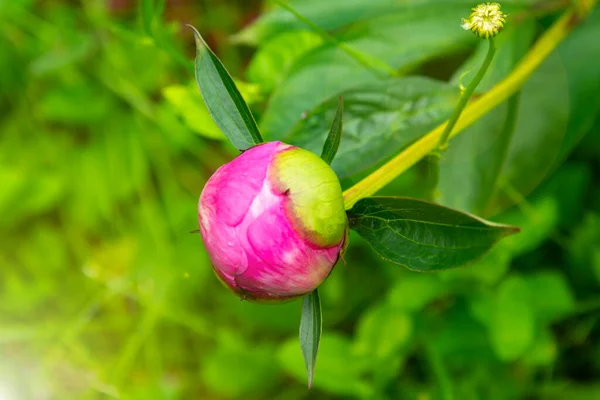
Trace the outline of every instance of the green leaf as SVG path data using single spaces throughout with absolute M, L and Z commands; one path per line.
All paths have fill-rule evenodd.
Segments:
M 321 155 L 322 159 L 330 165 L 333 160 L 338 150 L 341 141 L 343 122 L 343 110 L 344 106 L 342 97 L 339 97 L 337 110 L 329 133 L 323 147 Z
M 556 321 L 574 309 L 575 301 L 572 292 L 564 276 L 560 272 L 539 270 L 533 275 L 525 277 L 527 283 L 531 294 L 531 303 L 535 311 L 536 318 L 545 324 Z
M 500 285 L 492 307 L 492 318 L 489 326 L 492 346 L 499 358 L 504 361 L 511 361 L 515 360 L 525 353 L 533 342 L 534 338 L 534 312 L 531 306 L 531 296 L 529 288 L 525 280 L 518 276 L 511 276 Z
M 475 260 L 483 255 L 499 240 L 504 237 L 519 231 L 516 227 L 492 223 L 474 216 L 421 200 L 397 197 L 371 197 L 359 201 L 348 213 L 350 227 L 359 233 L 383 258 L 416 271 L 436 271 L 460 266 Z
M 405 8 L 398 12 L 372 18 L 354 25 L 338 37 L 340 41 L 371 58 L 379 60 L 391 66 L 397 70 L 406 71 L 430 59 L 465 47 L 477 39 L 472 35 L 466 35 L 456 24 L 464 14 L 464 9 L 452 4 L 437 5 L 436 10 L 426 7 Z M 384 77 L 366 68 L 334 44 L 327 43 L 307 53 L 293 65 L 286 79 L 274 90 L 261 121 L 261 128 L 270 141 L 283 138 L 307 110 L 311 110 L 328 99 L 335 98 L 347 90 L 380 82 Z M 398 40 L 389 38 L 405 38 L 410 36 L 411 40 Z
M 375 364 L 382 362 L 396 355 L 403 347 L 407 345 L 413 332 L 413 322 L 410 315 L 392 307 L 384 303 L 373 307 L 366 311 L 358 322 L 355 341 L 355 348 L 358 353 L 367 356 Z
M 218 140 L 225 139 L 225 137 L 211 117 L 206 105 L 198 94 L 197 89 L 193 88 L 193 91 L 188 87 L 180 85 L 172 85 L 164 88 L 162 93 L 167 102 L 172 105 L 175 110 L 181 117 L 187 127 L 193 131 L 207 138 Z
M 319 35 L 315 33 L 307 31 L 290 31 L 279 35 L 262 44 L 252 59 L 247 71 L 247 76 L 249 81 L 260 84 L 262 90 L 269 92 L 275 88 L 284 80 L 293 64 L 301 57 L 309 51 L 323 43 L 323 41 Z
M 361 0 L 330 0 L 326 2 L 319 0 L 302 0 L 300 1 L 287 1 L 293 8 L 316 25 L 325 30 L 330 30 L 339 28 L 362 19 L 385 14 L 397 8 L 397 0 L 372 0 L 368 2 Z M 270 38 L 302 29 L 308 29 L 305 25 L 286 10 L 280 7 L 275 7 L 262 15 L 252 24 L 234 36 L 233 41 L 249 44 L 259 44 Z
M 411 273 L 404 276 L 395 283 L 389 290 L 387 294 L 387 303 L 393 308 L 397 310 L 405 310 L 411 312 L 419 311 L 423 308 L 430 302 L 441 295 L 444 291 L 443 285 L 439 278 L 439 274 L 413 274 Z
M 309 389 L 313 386 L 314 371 L 322 330 L 322 316 L 321 305 L 317 288 L 314 291 L 303 298 L 301 322 L 299 332 L 300 344 L 303 356 L 305 362 L 308 379 L 308 387 Z
M 243 150 L 258 144 L 263 141 L 253 116 L 230 75 L 217 57 L 210 49 L 195 28 L 189 25 L 193 29 L 197 51 L 195 62 L 195 69 L 196 81 L 209 111 L 215 122 L 236 148 Z
M 415 140 L 446 119 L 450 114 L 458 97 L 458 90 L 442 82 L 423 77 L 405 77 L 403 78 L 392 78 L 385 81 L 343 92 L 344 106 L 344 138 L 335 159 L 331 164 L 340 179 L 348 177 L 370 167 L 392 156 Z M 298 123 L 291 135 L 285 138 L 285 142 L 319 153 L 323 142 L 328 134 L 330 121 L 335 118 L 338 105 L 338 98 L 327 101 L 311 112 L 304 119 Z

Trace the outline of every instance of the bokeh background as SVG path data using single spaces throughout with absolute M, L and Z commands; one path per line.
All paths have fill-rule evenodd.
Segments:
M 452 142 L 443 164 L 437 201 L 496 220 L 519 225 L 523 232 L 505 240 L 481 260 L 460 269 L 434 274 L 418 274 L 379 259 L 366 243 L 353 234 L 348 253 L 321 288 L 325 324 L 313 389 L 309 392 L 298 341 L 300 302 L 265 306 L 240 301 L 217 282 L 197 233 L 196 203 L 204 183 L 214 170 L 237 154 L 209 118 L 193 79 L 194 38 L 184 23 L 195 24 L 231 72 L 268 138 L 280 138 L 313 107 L 359 84 L 372 87 L 373 74 L 348 59 L 289 13 L 277 11 L 250 25 L 273 4 L 252 0 L 179 0 L 159 1 L 107 0 L 0 0 L 0 399 L 420 399 L 596 399 L 600 397 L 600 88 L 598 66 L 600 19 L 597 9 L 542 66 L 518 99 L 509 100 L 503 113 L 519 110 L 511 149 L 499 168 L 507 171 L 489 185 L 487 159 L 501 141 L 497 128 L 506 126 L 495 113 Z M 455 94 L 459 78 L 483 55 L 481 42 L 457 25 L 474 4 L 463 1 L 292 1 L 309 20 L 405 73 L 448 82 Z M 503 32 L 510 54 L 499 57 L 481 91 L 508 73 L 534 40 L 568 6 L 568 2 L 509 1 L 514 27 Z M 395 181 L 384 193 L 430 198 L 435 174 L 422 162 Z M 416 115 L 421 130 L 446 117 L 451 108 Z M 351 170 L 343 178 L 345 188 L 377 165 L 355 168 Z M 427 108 L 420 97 L 403 104 L 402 112 Z M 372 125 L 350 125 L 348 134 L 368 135 Z M 387 6 L 407 7 L 396 14 L 385 11 Z M 387 84 L 379 89 L 394 97 Z

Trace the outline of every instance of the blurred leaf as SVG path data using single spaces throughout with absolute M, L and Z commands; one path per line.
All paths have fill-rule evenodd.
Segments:
M 526 352 L 523 358 L 525 364 L 538 367 L 548 366 L 552 366 L 555 362 L 558 355 L 558 344 L 551 330 L 547 329 L 542 329 L 536 338 L 531 349 Z
M 531 294 L 531 304 L 535 312 L 536 318 L 544 324 L 554 322 L 573 310 L 575 303 L 573 295 L 569 286 L 563 275 L 557 272 L 540 270 L 533 275 L 525 277 L 527 283 Z
M 325 333 L 321 339 L 321 350 L 319 354 L 319 362 L 317 372 L 318 378 L 314 383 L 315 388 L 334 394 L 349 396 L 356 398 L 363 398 L 372 396 L 373 390 L 361 375 L 367 366 L 363 359 L 354 353 L 350 342 L 346 337 L 331 333 Z M 290 339 L 282 345 L 278 353 L 278 357 L 282 367 L 298 381 L 306 381 L 306 372 L 303 366 L 302 355 L 297 343 L 297 339 Z
M 420 311 L 430 302 L 442 294 L 444 290 L 443 286 L 437 275 L 429 274 L 415 274 L 411 273 L 405 275 L 392 286 L 387 294 L 387 303 L 393 308 L 399 310 L 406 310 L 410 312 Z
M 308 387 L 309 389 L 313 386 L 314 371 L 322 330 L 322 314 L 321 305 L 317 288 L 303 298 L 302 311 L 299 332 L 300 344 L 307 372 L 308 380 Z
M 600 35 L 600 10 L 597 6 L 587 17 L 585 21 L 579 26 L 559 45 L 558 50 L 568 79 L 569 119 L 560 157 L 565 158 L 583 136 L 591 127 L 600 110 L 600 75 L 592 63 L 583 60 L 592 60 L 600 57 L 600 43 L 597 39 Z
M 399 311 L 386 304 L 382 304 L 372 307 L 362 315 L 358 323 L 354 345 L 357 353 L 365 356 L 372 360 L 373 367 L 380 363 L 385 362 L 395 356 L 402 348 L 406 346 L 411 338 L 413 327 L 412 320 L 408 314 Z
M 267 331 L 276 334 L 290 334 L 298 331 L 298 322 L 297 313 L 299 304 L 296 302 L 290 302 L 270 305 L 266 307 L 262 304 L 246 302 L 241 302 L 229 293 L 224 293 L 224 299 L 220 309 L 231 311 L 234 318 L 238 319 L 249 332 L 260 334 Z M 219 291 L 223 288 L 218 287 Z M 227 314 L 223 311 L 226 316 Z
M 82 61 L 94 51 L 95 44 L 93 39 L 89 32 L 85 34 L 71 31 L 70 34 L 61 36 L 59 40 L 51 47 L 34 60 L 32 62 L 29 67 L 32 74 L 39 76 L 57 71 L 68 66 Z
M 397 4 L 397 0 L 373 0 L 367 3 L 361 0 L 331 0 L 327 3 L 317 0 L 292 0 L 287 2 L 301 14 L 313 23 L 326 30 L 335 29 L 356 21 L 362 19 L 384 14 L 394 9 Z M 234 41 L 249 44 L 259 44 L 270 38 L 285 34 L 291 31 L 301 29 L 308 29 L 305 25 L 285 9 L 276 7 L 264 14 L 251 25 L 234 36 Z
M 494 300 L 490 325 L 489 325 L 492 347 L 499 358 L 504 361 L 512 361 L 522 356 L 534 341 L 534 311 L 531 305 L 531 294 L 526 281 L 521 277 L 514 275 L 505 280 L 499 287 Z
M 195 65 L 196 81 L 209 111 L 215 122 L 236 148 L 244 150 L 263 141 L 253 116 L 228 72 L 216 56 L 204 41 L 197 30 L 193 28 L 197 51 Z
M 537 248 L 552 235 L 556 228 L 558 220 L 558 207 L 556 201 L 551 197 L 544 197 L 531 203 L 523 203 L 519 210 L 513 210 L 513 211 L 501 216 L 501 221 L 506 224 L 519 226 L 521 230 L 519 236 L 510 237 L 502 242 L 503 250 L 509 254 L 513 258 L 526 253 L 533 251 Z
M 456 23 L 464 14 L 464 10 L 451 3 L 439 5 L 434 9 L 423 7 L 411 8 L 361 22 L 340 37 L 340 41 L 372 58 L 377 59 L 399 70 L 405 71 L 431 58 L 463 48 L 476 39 L 457 27 Z M 304 113 L 314 108 L 324 101 L 338 96 L 347 90 L 381 82 L 382 77 L 361 65 L 354 59 L 331 43 L 327 43 L 306 54 L 294 64 L 287 77 L 274 91 L 261 121 L 261 128 L 270 140 L 282 139 L 289 132 Z M 392 38 L 410 38 L 410 40 L 399 41 Z
M 344 100 L 344 137 L 332 166 L 340 178 L 348 177 L 392 156 L 441 122 L 451 113 L 458 95 L 458 91 L 444 83 L 423 77 L 408 77 L 391 79 L 341 93 Z M 330 121 L 335 118 L 338 102 L 337 98 L 323 103 L 298 124 L 285 141 L 312 151 L 318 154 L 330 128 Z
M 595 59 L 600 57 L 600 45 L 593 39 L 600 34 L 600 13 L 597 9 L 581 27 L 575 30 L 558 46 L 557 50 L 544 61 L 523 87 L 517 112 L 518 116 L 514 130 L 513 137 L 498 182 L 507 182 L 523 195 L 529 194 L 568 153 L 572 146 L 591 125 L 600 107 L 600 78 L 590 64 L 580 62 L 581 58 Z M 515 202 L 500 191 L 488 205 L 489 212 L 494 213 Z
M 208 355 L 202 370 L 202 380 L 212 392 L 235 398 L 239 398 L 247 395 L 266 392 L 277 383 L 278 373 L 275 363 L 273 349 L 267 345 L 257 345 L 247 346 L 231 343 L 221 343 L 212 354 Z
M 154 19 L 162 13 L 165 4 L 165 0 L 142 0 L 141 3 L 142 14 L 142 18 L 145 30 L 147 35 L 153 36 L 153 25 Z
M 463 303 L 457 302 L 448 311 L 443 314 L 443 318 L 435 325 L 428 330 L 432 336 L 430 340 L 440 354 L 446 360 L 454 366 L 459 366 L 463 368 L 472 369 L 472 365 L 483 365 L 483 363 L 493 357 L 490 347 L 488 336 L 485 327 L 471 316 Z
M 293 64 L 302 56 L 312 49 L 318 46 L 323 42 L 318 34 L 307 31 L 290 31 L 278 35 L 261 45 L 248 66 L 247 73 L 248 80 L 259 84 L 263 90 L 268 92 L 276 88 L 285 78 Z
M 582 219 L 585 210 L 579 206 L 584 203 L 587 196 L 590 190 L 590 184 L 592 180 L 591 172 L 591 168 L 587 165 L 583 163 L 567 163 L 560 168 L 553 176 L 538 189 L 535 196 L 550 196 L 556 201 L 558 208 L 558 218 L 557 225 L 566 228 L 571 228 L 575 224 Z
M 226 138 L 225 136 L 217 126 L 211 117 L 204 102 L 195 89 L 192 91 L 189 87 L 178 85 L 167 86 L 163 90 L 163 95 L 168 102 L 172 105 L 181 116 L 189 129 L 206 137 L 212 139 L 222 140 Z
M 358 232 L 383 258 L 416 271 L 433 271 L 461 266 L 483 256 L 499 239 L 517 232 L 518 228 L 485 221 L 474 216 L 431 203 L 416 199 L 393 197 L 371 197 L 359 201 L 348 213 L 350 227 Z
M 574 400 L 588 400 L 600 397 L 600 384 L 596 382 L 583 383 L 575 382 L 568 380 L 562 381 L 553 381 L 553 383 L 542 387 L 539 392 L 539 396 L 549 400 L 561 400 L 565 399 Z
M 570 272 L 577 277 L 580 283 L 586 282 L 588 285 L 591 284 L 596 288 L 600 280 L 600 249 L 597 244 L 600 243 L 600 215 L 594 212 L 590 212 L 585 216 L 582 224 L 574 229 L 572 238 L 568 246 L 571 268 Z
M 39 98 L 39 102 L 40 112 L 42 117 L 50 121 L 58 123 L 87 124 L 100 123 L 110 114 L 114 112 L 115 108 L 114 99 L 105 92 L 100 90 L 93 82 L 85 81 L 79 81 L 73 84 L 66 84 L 53 88 Z M 81 107 L 82 103 L 87 106 Z
M 342 135 L 343 123 L 343 100 L 341 96 L 338 101 L 338 107 L 332 123 L 331 128 L 323 146 L 321 157 L 327 164 L 331 164 L 331 163 L 335 157 L 339 147 Z
M 440 193 L 439 201 L 445 205 L 465 211 L 480 214 L 492 195 L 510 143 L 516 121 L 519 95 L 517 94 L 481 118 L 450 142 L 448 150 L 444 152 L 440 165 L 438 189 Z M 484 92 L 509 74 L 525 53 L 535 34 L 535 21 L 531 20 L 515 25 L 510 25 L 496 40 L 498 49 L 490 67 L 476 91 Z M 462 80 L 462 85 L 467 86 L 486 56 L 488 45 L 483 40 L 476 52 L 455 74 L 454 81 L 458 83 L 462 74 L 471 71 Z

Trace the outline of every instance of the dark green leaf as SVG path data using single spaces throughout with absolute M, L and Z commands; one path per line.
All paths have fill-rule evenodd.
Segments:
M 198 86 L 211 115 L 217 125 L 237 149 L 244 150 L 263 141 L 253 116 L 228 72 L 217 57 L 210 49 L 196 29 L 190 26 L 194 31 L 197 53 L 195 63 L 195 73 Z
M 500 239 L 511 234 L 518 232 L 518 228 L 489 222 L 472 215 L 421 200 L 397 197 L 372 197 L 358 201 L 348 213 L 350 227 L 356 231 L 384 258 L 413 270 L 425 272 L 441 270 L 460 266 L 475 260 L 483 255 Z
M 444 120 L 449 116 L 458 97 L 458 90 L 445 83 L 422 77 L 406 77 L 404 78 L 392 78 L 382 82 L 343 92 L 344 104 L 344 137 L 332 166 L 341 180 L 376 164 L 392 156 Z M 329 130 L 331 120 L 335 118 L 338 102 L 336 97 L 324 103 L 314 110 L 296 126 L 292 134 L 285 138 L 286 142 L 308 149 L 318 154 Z
M 343 125 L 343 101 L 342 97 L 339 97 L 338 106 L 330 131 L 324 144 L 321 156 L 322 159 L 330 165 L 333 160 L 338 150 L 341 140 Z
M 313 292 L 305 296 L 303 300 L 301 321 L 299 330 L 300 344 L 303 356 L 305 362 L 308 379 L 308 387 L 311 388 L 313 384 L 314 371 L 322 330 L 322 318 L 321 305 L 317 288 Z

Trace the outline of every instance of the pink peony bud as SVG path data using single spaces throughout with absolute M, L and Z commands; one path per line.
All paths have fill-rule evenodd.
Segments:
M 201 193 L 198 209 L 200 230 L 216 274 L 224 284 L 244 299 L 257 301 L 290 299 L 313 291 L 328 275 L 337 261 L 346 239 L 347 223 L 340 183 L 332 169 L 316 155 L 309 151 L 279 142 L 270 142 L 250 148 L 231 162 L 219 168 L 209 180 Z

